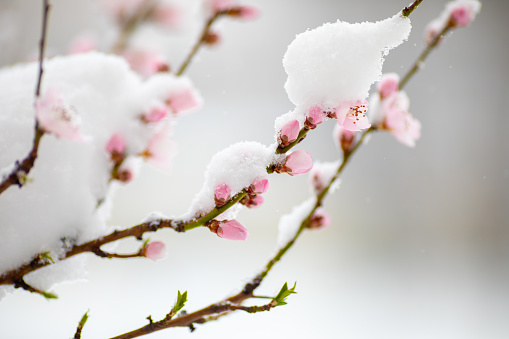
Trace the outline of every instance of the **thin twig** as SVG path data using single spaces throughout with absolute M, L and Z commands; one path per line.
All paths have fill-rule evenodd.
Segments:
M 423 0 L 415 0 L 412 4 L 406 7 L 402 10 L 402 15 L 406 17 L 408 17 L 420 4 Z

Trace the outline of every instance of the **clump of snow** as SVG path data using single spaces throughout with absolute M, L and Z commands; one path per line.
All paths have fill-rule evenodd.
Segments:
M 157 225 L 159 221 L 163 219 L 167 219 L 167 216 L 166 216 L 162 213 L 155 211 L 153 212 L 152 212 L 143 220 L 141 221 L 144 223 L 150 223 L 152 227 L 152 225 Z
M 209 212 L 215 207 L 214 194 L 215 190 L 218 185 L 227 184 L 231 190 L 232 197 L 245 188 L 249 187 L 257 178 L 264 177 L 267 173 L 266 169 L 270 165 L 282 161 L 286 157 L 283 155 L 274 155 L 276 145 L 266 146 L 256 142 L 241 142 L 232 145 L 214 155 L 206 170 L 204 184 L 201 190 L 195 197 L 188 212 L 180 218 L 185 220 L 194 218 L 198 215 L 203 215 Z M 234 217 L 231 213 L 227 216 Z
M 392 17 L 375 23 L 370 22 L 356 23 L 352 24 L 340 21 L 333 23 L 327 23 L 315 29 L 299 34 L 289 46 L 283 60 L 283 64 L 288 77 L 285 88 L 291 101 L 297 106 L 309 107 L 315 105 L 334 108 L 345 101 L 363 100 L 367 98 L 371 84 L 380 79 L 382 70 L 383 58 L 389 50 L 399 45 L 407 39 L 411 29 L 410 19 L 399 14 Z
M 328 186 L 333 177 L 335 176 L 340 165 L 340 161 L 335 161 L 333 162 L 315 162 L 313 167 L 309 174 L 310 181 L 312 193 L 318 195 L 324 188 Z
M 282 248 L 295 236 L 298 231 L 303 220 L 310 214 L 312 210 L 315 205 L 316 201 L 315 197 L 313 197 L 308 199 L 299 205 L 295 206 L 290 213 L 282 216 L 279 223 L 278 228 L 279 231 L 278 236 L 278 247 Z
M 56 254 L 55 260 L 65 252 L 65 248 L 73 244 L 86 242 L 110 231 L 105 221 L 109 215 L 112 188 L 117 184 L 110 181 L 113 164 L 106 146 L 112 135 L 119 132 L 125 139 L 126 166 L 134 173 L 139 163 L 133 159 L 145 150 L 154 135 L 174 122 L 175 116 L 161 122 L 148 124 L 139 119 L 152 102 L 164 102 L 173 90 L 190 87 L 189 80 L 168 74 L 161 74 L 144 81 L 119 57 L 94 52 L 63 57 L 56 57 L 44 63 L 44 77 L 41 92 L 43 96 L 49 88 L 58 88 L 63 101 L 74 110 L 81 120 L 80 131 L 91 138 L 87 142 L 75 142 L 58 138 L 46 133 L 41 140 L 38 158 L 29 176 L 29 182 L 22 188 L 12 187 L 0 195 L 0 274 L 28 262 L 38 253 L 49 252 Z M 34 107 L 34 92 L 38 64 L 33 63 L 17 65 L 0 71 L 0 165 L 1 173 L 5 175 L 17 159 L 24 158 L 32 146 L 35 116 Z M 33 275 L 41 277 L 43 273 Z

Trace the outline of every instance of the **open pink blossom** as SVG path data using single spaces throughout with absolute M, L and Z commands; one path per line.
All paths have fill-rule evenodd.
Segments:
M 93 50 L 97 50 L 97 44 L 96 39 L 92 36 L 88 34 L 83 34 L 78 36 L 72 41 L 70 46 L 68 50 L 68 54 L 76 54 L 85 53 Z
M 158 167 L 163 170 L 169 170 L 171 166 L 171 159 L 174 152 L 175 146 L 174 142 L 171 138 L 171 125 L 167 125 L 161 130 L 153 136 L 150 140 L 147 148 L 141 154 L 147 161 Z
M 322 208 L 318 208 L 313 214 L 308 225 L 308 228 L 313 229 L 321 229 L 325 228 L 330 225 L 331 220 L 329 216 Z
M 292 142 L 296 140 L 299 134 L 300 129 L 299 122 L 296 120 L 291 120 L 283 126 L 280 132 L 279 137 L 279 144 L 283 146 L 284 147 L 288 145 Z
M 219 237 L 231 240 L 246 240 L 248 236 L 248 231 L 242 224 L 235 220 L 231 220 L 227 221 L 219 222 L 219 225 L 217 229 L 217 234 Z
M 198 97 L 196 92 L 191 88 L 182 88 L 170 94 L 168 101 L 167 99 L 167 104 L 172 110 L 176 114 L 193 109 L 194 109 L 200 106 L 200 101 Z
M 56 88 L 49 88 L 43 97 L 38 99 L 36 103 L 36 117 L 40 128 L 41 128 L 46 132 L 54 135 L 59 138 L 69 139 L 75 141 L 84 141 L 85 139 L 80 133 L 78 127 L 80 123 L 80 119 L 72 107 L 65 105 L 58 89 Z
M 421 134 L 421 123 L 408 112 L 409 106 L 409 99 L 405 92 L 398 92 L 381 102 L 385 116 L 384 123 L 386 129 L 400 142 L 410 147 L 415 147 L 415 141 L 419 139 Z
M 216 187 L 214 194 L 216 206 L 223 206 L 229 199 L 231 194 L 231 190 L 229 186 L 226 184 L 221 184 Z
M 160 241 L 155 241 L 153 242 L 149 242 L 145 247 L 143 251 L 143 254 L 145 257 L 154 261 L 162 259 L 166 257 L 167 253 L 166 247 L 164 243 Z
M 377 86 L 378 91 L 380 96 L 381 101 L 385 98 L 398 91 L 399 85 L 399 76 L 395 73 L 388 73 L 383 75 L 380 81 Z
M 126 146 L 125 140 L 123 136 L 119 133 L 114 133 L 109 140 L 106 145 L 106 149 L 111 155 L 118 154 L 120 155 L 123 154 Z
M 126 60 L 134 71 L 138 73 L 144 77 L 150 76 L 158 72 L 166 72 L 170 69 L 163 55 L 153 50 L 143 49 L 132 50 L 126 51 L 123 55 Z
M 367 100 L 359 100 L 355 101 L 346 101 L 339 105 L 336 109 L 337 120 L 339 125 L 351 131 L 358 131 L 369 128 L 371 125 L 366 115 L 367 108 L 368 104 Z
M 304 174 L 310 171 L 313 166 L 312 156 L 307 152 L 303 150 L 297 150 L 288 155 L 285 162 L 283 166 L 283 171 L 293 176 L 297 175 Z
M 480 2 L 476 0 L 456 0 L 447 4 L 446 9 L 450 14 L 450 25 L 460 27 L 465 27 L 469 25 L 474 19 L 476 15 L 479 11 L 481 6 Z
M 249 208 L 255 208 L 259 207 L 263 204 L 264 200 L 263 196 L 255 194 L 256 195 L 250 196 L 252 195 L 248 195 L 240 202 L 244 205 Z
M 268 189 L 269 183 L 268 179 L 259 179 L 255 181 L 250 185 L 250 191 L 251 191 L 255 194 L 261 194 L 265 193 Z
M 181 25 L 182 21 L 182 15 L 180 12 L 178 7 L 172 4 L 162 2 L 158 2 L 152 11 L 151 14 L 152 19 L 157 23 L 163 26 L 173 29 L 177 28 Z
M 147 112 L 143 114 L 144 115 L 140 118 L 145 122 L 151 122 L 155 123 L 160 121 L 164 119 L 169 116 L 169 112 L 167 107 L 161 103 L 157 103 L 150 106 L 150 107 Z

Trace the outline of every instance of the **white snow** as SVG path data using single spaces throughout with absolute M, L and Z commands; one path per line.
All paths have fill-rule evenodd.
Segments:
M 282 248 L 295 236 L 299 229 L 302 222 L 309 214 L 312 210 L 316 202 L 316 197 L 311 197 L 299 205 L 295 206 L 289 214 L 283 215 L 280 219 L 278 227 L 278 247 Z
M 340 165 L 340 161 L 328 162 L 323 162 L 315 161 L 312 169 L 309 173 L 310 184 L 312 193 L 318 195 L 330 182 L 336 173 Z M 321 188 L 318 190 L 314 182 L 317 182 Z M 338 178 L 334 184 L 340 181 Z
M 348 100 L 362 100 L 367 98 L 371 84 L 380 79 L 382 70 L 383 58 L 390 49 L 394 48 L 407 39 L 411 29 L 410 19 L 399 14 L 382 21 L 357 23 L 352 24 L 340 21 L 333 23 L 327 23 L 315 29 L 299 34 L 289 46 L 283 60 L 283 64 L 288 77 L 285 88 L 291 101 L 297 106 L 309 107 L 315 105 L 320 105 L 324 107 L 336 107 L 341 103 Z

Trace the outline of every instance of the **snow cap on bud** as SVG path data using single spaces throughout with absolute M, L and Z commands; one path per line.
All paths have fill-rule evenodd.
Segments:
M 346 101 L 339 105 L 336 109 L 338 124 L 344 128 L 353 131 L 358 131 L 369 128 L 371 125 L 366 115 L 367 108 L 368 104 L 367 100 L 359 100 L 355 101 Z
M 399 85 L 399 76 L 395 73 L 388 73 L 383 75 L 380 81 L 377 85 L 378 93 L 379 91 L 380 99 L 382 100 L 385 98 L 398 91 Z
M 126 145 L 124 137 L 119 133 L 114 133 L 109 140 L 106 145 L 106 149 L 110 154 L 113 158 L 117 156 L 121 156 L 124 152 Z
M 251 184 L 249 188 L 254 194 L 261 194 L 265 193 L 268 189 L 269 183 L 268 179 L 258 179 Z
M 164 243 L 160 241 L 153 241 L 155 242 L 150 242 L 143 248 L 142 253 L 145 257 L 154 261 L 165 258 L 167 254 L 166 247 Z
M 228 200 L 229 199 L 231 194 L 231 190 L 229 186 L 226 184 L 221 184 L 216 187 L 214 194 L 215 196 L 215 202 L 217 206 L 221 206 L 225 205 Z
M 449 2 L 446 6 L 446 10 L 450 15 L 449 20 L 451 26 L 456 27 L 465 27 L 469 25 L 474 19 L 476 15 L 479 11 L 481 7 L 481 3 L 477 0 L 454 0 L 456 1 Z
M 167 117 L 168 117 L 169 113 L 167 107 L 161 103 L 156 103 L 149 108 L 147 112 L 143 114 L 141 118 L 143 122 L 148 123 L 152 122 L 155 123 L 160 121 Z
M 247 195 L 241 200 L 241 204 L 249 208 L 255 208 L 259 207 L 263 204 L 264 200 L 263 196 L 254 194 L 256 195 L 250 196 L 252 195 Z
M 200 106 L 200 101 L 196 93 L 190 88 L 183 88 L 170 94 L 170 96 L 166 102 L 167 104 L 172 110 L 176 114 L 177 114 L 183 111 L 191 110 Z
M 288 155 L 285 162 L 283 166 L 283 171 L 293 176 L 297 175 L 304 174 L 310 171 L 313 166 L 312 158 L 310 154 L 303 150 L 298 150 L 293 152 Z
M 319 106 L 313 106 L 307 111 L 306 115 L 305 126 L 311 129 L 315 129 L 317 125 L 322 123 L 327 116 L 327 112 L 326 112 Z
M 79 132 L 78 128 L 80 121 L 79 117 L 72 108 L 65 105 L 58 89 L 56 88 L 49 88 L 42 99 L 38 97 L 36 104 L 36 116 L 39 127 L 43 129 L 45 132 L 53 134 L 58 138 L 68 139 L 74 141 L 84 141 L 85 139 Z
M 311 217 L 310 221 L 307 227 L 310 229 L 321 229 L 325 228 L 330 225 L 331 220 L 328 214 L 321 208 L 317 208 L 316 210 Z
M 217 230 L 216 233 L 219 237 L 230 240 L 246 240 L 248 236 L 248 231 L 242 224 L 235 220 L 231 220 L 227 221 L 222 221 L 218 222 Z
M 279 137 L 279 144 L 284 147 L 289 145 L 292 142 L 296 140 L 299 134 L 300 129 L 299 122 L 296 120 L 291 120 L 283 126 L 280 132 Z

